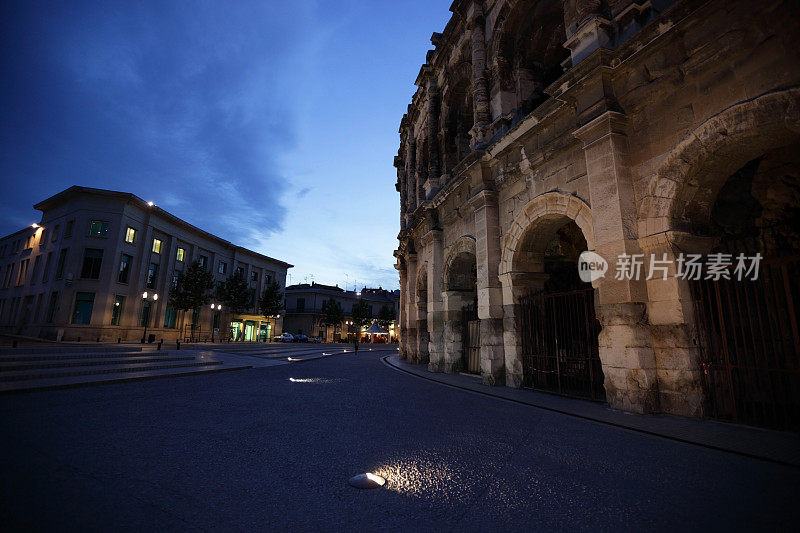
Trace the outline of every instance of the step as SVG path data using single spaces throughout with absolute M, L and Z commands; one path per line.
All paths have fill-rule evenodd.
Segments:
M 202 366 L 175 368 L 156 370 L 87 376 L 76 376 L 8 382 L 0 382 L 0 394 L 20 393 L 81 387 L 150 380 L 154 379 L 209 374 L 247 369 L 253 367 L 244 365 L 206 364 Z
M 0 356 L 7 355 L 42 354 L 70 354 L 104 353 L 119 352 L 141 352 L 143 347 L 123 346 L 112 346 L 102 345 L 100 346 L 52 346 L 30 347 L 8 348 L 0 348 Z
M 201 362 L 184 363 L 171 365 L 145 364 L 128 364 L 118 365 L 108 368 L 98 368 L 86 370 L 75 370 L 63 372 L 54 371 L 50 372 L 40 372 L 33 373 L 26 371 L 5 372 L 0 375 L 0 383 L 40 379 L 48 379 L 66 377 L 86 376 L 119 373 L 125 373 L 173 369 L 203 366 L 222 365 L 223 361 L 199 361 Z
M 136 352 L 116 352 L 112 353 L 78 354 L 74 353 L 66 354 L 39 354 L 12 356 L 0 356 L 0 364 L 7 363 L 16 363 L 42 361 L 99 360 L 105 359 L 124 358 L 127 354 L 131 357 L 137 357 L 158 355 L 169 356 L 178 353 L 190 353 L 192 352 L 169 351 L 164 351 L 146 352 L 138 351 Z
M 58 361 L 44 361 L 27 364 L 0 362 L 0 376 L 6 372 L 55 368 L 64 368 L 130 364 L 139 363 L 147 363 L 170 362 L 194 360 L 195 356 L 190 355 L 181 357 L 153 357 L 143 356 L 126 358 L 122 359 L 118 358 L 98 359 L 89 359 Z

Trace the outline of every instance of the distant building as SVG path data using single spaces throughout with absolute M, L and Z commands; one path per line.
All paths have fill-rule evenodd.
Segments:
M 394 310 L 394 316 L 398 317 L 400 290 L 388 291 L 381 288 L 373 289 L 364 287 L 361 291 L 347 291 L 337 286 L 318 284 L 313 282 L 309 284 L 297 284 L 286 287 L 286 307 L 284 325 L 284 331 L 294 334 L 302 334 L 321 337 L 324 342 L 335 342 L 342 338 L 348 339 L 350 314 L 354 305 L 360 298 L 366 300 L 372 309 L 372 317 L 377 319 L 381 307 L 387 306 Z M 341 305 L 344 315 L 342 323 L 337 326 L 324 325 L 322 303 L 332 298 Z M 391 337 L 396 337 L 400 331 L 394 329 L 394 323 L 389 331 Z
M 0 239 L 0 330 L 10 333 L 52 339 L 72 340 L 139 341 L 147 328 L 148 337 L 170 341 L 186 336 L 193 314 L 179 312 L 170 306 L 168 294 L 179 274 L 194 260 L 198 260 L 220 281 L 240 269 L 255 292 L 251 308 L 244 314 L 232 316 L 224 310 L 197 309 L 195 334 L 201 339 L 232 335 L 247 340 L 274 336 L 282 331 L 282 318 L 268 319 L 258 313 L 258 298 L 268 283 L 275 279 L 283 289 L 289 264 L 238 246 L 204 231 L 129 193 L 73 186 L 35 205 L 42 213 L 41 222 Z

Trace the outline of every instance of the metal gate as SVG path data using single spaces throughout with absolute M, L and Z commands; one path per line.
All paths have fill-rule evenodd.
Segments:
M 521 319 L 522 333 L 524 386 L 571 396 L 582 397 L 601 401 L 605 400 L 604 378 L 599 353 L 598 337 L 601 327 L 595 315 L 594 304 L 594 289 L 588 289 L 549 294 L 541 293 L 523 298 L 521 302 Z
M 476 374 L 480 374 L 480 321 L 477 316 L 477 312 L 474 306 L 465 306 L 462 311 L 463 337 L 463 353 L 462 358 L 463 366 L 466 372 Z
M 691 283 L 703 359 L 702 363 L 711 416 L 720 419 L 779 429 L 800 430 L 800 335 L 798 325 L 800 298 L 800 256 L 762 260 L 760 273 L 757 280 L 711 280 L 695 281 Z

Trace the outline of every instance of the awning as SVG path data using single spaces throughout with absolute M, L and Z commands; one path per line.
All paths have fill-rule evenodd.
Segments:
M 388 332 L 380 328 L 380 327 L 377 322 L 373 322 L 371 326 L 364 332 L 367 334 L 388 334 Z

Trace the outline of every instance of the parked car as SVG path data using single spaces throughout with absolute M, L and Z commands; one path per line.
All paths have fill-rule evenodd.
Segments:
M 321 343 L 322 341 L 321 337 L 317 336 L 313 336 L 308 338 L 308 342 L 313 343 Z
M 294 341 L 294 337 L 292 334 L 288 333 L 284 333 L 274 338 L 275 343 L 276 342 L 292 342 Z
M 295 335 L 294 336 L 294 342 L 308 342 L 308 338 L 306 335 L 302 334 L 297 334 Z

